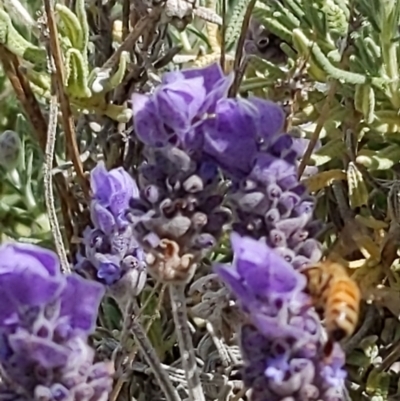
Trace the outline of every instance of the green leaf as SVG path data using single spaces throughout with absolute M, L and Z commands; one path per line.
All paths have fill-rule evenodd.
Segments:
M 61 22 L 61 26 L 63 33 L 67 36 L 70 41 L 73 48 L 80 50 L 82 50 L 84 46 L 83 34 L 79 19 L 77 17 L 67 6 L 57 3 L 55 8 L 60 18 Z
M 91 96 L 91 91 L 88 86 L 88 72 L 86 63 L 81 53 L 76 49 L 69 49 L 66 54 L 67 74 L 66 80 L 68 93 L 72 96 L 78 98 L 86 98 Z
M 4 10 L 0 9 L 0 43 L 7 47 L 7 49 L 16 55 L 30 62 L 34 63 L 36 67 L 42 68 L 46 67 L 47 53 L 45 49 L 34 45 L 28 41 L 22 36 L 19 33 L 14 27 L 10 18 Z

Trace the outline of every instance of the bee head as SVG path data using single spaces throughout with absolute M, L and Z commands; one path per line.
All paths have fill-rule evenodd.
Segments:
M 342 328 L 338 327 L 337 327 L 328 334 L 333 341 L 338 342 L 344 339 L 348 336 L 348 332 Z

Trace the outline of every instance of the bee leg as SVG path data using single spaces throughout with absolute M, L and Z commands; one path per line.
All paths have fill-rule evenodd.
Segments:
M 330 337 L 324 346 L 323 351 L 323 355 L 324 353 L 325 358 L 329 358 L 332 354 L 334 345 L 334 342 Z
M 318 304 L 311 298 L 305 302 L 304 303 L 301 308 L 302 309 L 300 310 L 305 312 L 311 308 L 314 308 L 321 320 L 324 316 L 324 309 L 323 305 Z

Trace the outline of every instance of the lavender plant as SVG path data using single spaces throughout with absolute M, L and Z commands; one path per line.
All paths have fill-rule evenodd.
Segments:
M 344 356 L 336 343 L 331 365 L 324 361 L 322 330 L 317 316 L 304 292 L 306 279 L 296 270 L 321 259 L 320 244 L 312 238 L 313 200 L 307 194 L 306 188 L 298 182 L 296 165 L 302 146 L 288 135 L 281 133 L 284 118 L 279 106 L 257 98 L 229 99 L 220 90 L 229 77 L 223 78 L 218 66 L 214 65 L 205 69 L 167 75 L 152 96 L 135 95 L 133 105 L 137 135 L 160 154 L 158 161 L 154 155 L 145 166 L 149 171 L 147 177 L 158 178 L 167 183 L 170 195 L 175 189 L 185 189 L 185 180 L 182 185 L 174 176 L 180 169 L 190 165 L 190 158 L 212 162 L 231 178 L 231 188 L 219 202 L 226 201 L 234 213 L 232 229 L 243 235 L 252 236 L 260 242 L 244 237 L 242 241 L 234 233 L 233 250 L 238 264 L 235 274 L 232 269 L 218 268 L 224 281 L 231 286 L 243 312 L 249 314 L 254 326 L 247 324 L 243 325 L 241 342 L 245 364 L 245 381 L 253 390 L 252 400 L 279 399 L 285 396 L 292 396 L 296 399 L 342 399 Z M 170 225 L 175 231 L 168 230 L 170 221 L 161 220 L 158 216 L 169 217 L 167 213 L 144 206 L 143 201 L 133 200 L 135 206 L 131 213 L 138 237 L 149 241 L 148 251 L 154 253 L 160 243 L 160 235 L 176 240 L 189 233 L 190 221 L 185 202 L 179 200 L 178 206 L 165 208 L 175 222 Z M 159 198 L 169 207 L 172 201 L 159 196 L 168 193 L 149 186 L 142 192 L 149 202 L 154 195 L 155 205 Z M 212 208 L 208 207 L 209 214 L 203 218 L 207 230 L 207 218 L 221 228 L 226 221 L 215 219 Z M 265 347 L 265 354 L 252 350 L 254 335 Z M 162 279 L 167 280 L 165 274 L 167 263 L 164 258 L 162 263 L 158 262 L 156 273 L 163 272 Z M 205 84 L 209 84 L 208 92 L 218 94 L 212 103 L 203 94 Z M 176 164 L 167 164 L 162 156 L 167 152 L 175 156 Z M 168 251 L 166 259 L 175 260 L 175 253 Z M 218 79 L 210 80 L 209 75 L 215 71 Z M 193 241 L 186 246 L 193 250 Z M 179 108 L 175 111 L 172 106 L 178 104 Z M 189 266 L 179 261 L 180 266 Z M 278 366 L 273 365 L 276 358 Z
M 31 127 L 22 131 L 12 117 L 1 118 L 0 125 L 17 133 L 0 135 L 0 167 L 7 178 L 0 183 L 0 234 L 31 241 L 54 237 L 66 272 L 69 264 L 82 276 L 60 274 L 57 257 L 48 250 L 20 243 L 0 246 L 0 398 L 16 400 L 166 401 L 261 400 L 344 401 L 346 383 L 353 401 L 394 399 L 399 392 L 398 344 L 398 278 L 395 270 L 398 245 L 398 185 L 388 188 L 398 175 L 398 41 L 400 2 L 371 0 L 257 1 L 250 20 L 248 11 L 255 3 L 249 0 L 140 2 L 44 1 L 40 7 L 22 0 L 5 0 L 0 11 L 0 88 L 5 73 Z M 325 329 L 307 294 L 303 268 L 320 260 L 323 249 L 336 240 L 348 215 L 363 234 L 354 240 L 361 251 L 348 251 L 341 262 L 350 268 L 364 295 L 371 294 L 381 310 L 370 317 L 371 307 L 366 306 L 359 331 L 346 344 L 335 344 L 327 354 Z M 26 136 L 31 136 L 45 154 L 46 203 L 41 197 L 42 159 L 26 151 Z M 101 309 L 92 349 L 88 344 L 103 291 L 116 300 L 123 314 L 114 313 L 114 303 L 106 299 Z M 61 233 L 51 233 L 42 214 L 42 204 L 60 218 Z M 176 69 L 183 59 L 203 68 Z M 110 357 L 116 369 L 115 378 L 102 359 Z M 322 217 L 326 236 L 316 238 L 321 226 L 315 215 Z M 11 96 L 0 94 L 1 111 Z M 50 178 L 54 177 L 56 200 L 52 199 Z M 78 221 L 90 221 L 82 233 Z M 391 222 L 384 221 L 387 203 Z M 39 217 L 45 222 L 36 236 Z M 25 235 L 17 232 L 23 220 Z M 344 189 L 340 202 L 335 190 Z
M 7 243 L 0 247 L 0 269 L 1 301 L 0 324 L 1 348 L 0 357 L 1 371 L 0 398 L 6 400 L 65 400 L 69 399 L 91 401 L 107 399 L 112 385 L 112 369 L 106 362 L 94 362 L 94 351 L 88 344 L 88 335 L 93 332 L 98 307 L 104 291 L 101 285 L 81 278 L 75 275 L 62 276 L 57 256 L 52 252 L 37 246 L 19 243 Z

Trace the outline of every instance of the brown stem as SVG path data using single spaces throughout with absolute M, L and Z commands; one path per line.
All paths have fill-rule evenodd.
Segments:
M 327 95 L 320 114 L 318 118 L 316 127 L 311 137 L 304 155 L 301 160 L 298 170 L 298 178 L 300 179 L 311 157 L 315 147 L 319 139 L 320 134 L 329 115 L 331 108 L 331 103 L 336 93 L 337 87 L 337 81 L 334 81 L 331 85 Z
M 105 63 L 102 67 L 103 69 L 112 68 L 117 65 L 120 59 L 122 52 L 131 50 L 141 35 L 147 31 L 151 30 L 153 28 L 153 24 L 158 20 L 161 14 L 162 8 L 158 7 L 152 10 L 148 15 L 140 19 L 138 23 L 134 27 L 132 31 L 126 38 L 124 41 L 113 54 Z
M 0 44 L 0 60 L 7 76 L 10 81 L 16 95 L 22 105 L 25 112 L 34 129 L 34 132 L 41 148 L 44 152 L 46 146 L 47 124 L 36 99 L 32 92 L 28 82 L 20 71 L 19 68 L 20 64 L 16 56 L 7 49 L 7 48 Z
M 57 82 L 57 89 L 61 112 L 62 122 L 66 137 L 67 155 L 71 158 L 76 174 L 86 198 L 89 199 L 89 187 L 87 179 L 84 174 L 83 166 L 80 159 L 80 155 L 76 138 L 75 124 L 70 105 L 68 95 L 65 91 L 64 84 L 64 68 L 58 35 L 58 31 L 55 20 L 53 7 L 50 0 L 44 0 L 44 4 L 47 18 L 47 23 L 50 35 L 49 41 L 50 43 L 50 49 L 54 60 L 55 68 L 55 75 Z
M 242 67 L 243 55 L 244 44 L 250 20 L 252 12 L 255 6 L 256 0 L 251 0 L 247 8 L 243 21 L 240 35 L 237 46 L 236 51 L 233 69 L 235 76 L 234 81 L 231 86 L 229 92 L 229 97 L 234 97 L 237 95 L 244 72 Z
M 130 2 L 129 0 L 125 0 L 123 1 L 122 18 L 122 40 L 124 41 L 128 35 L 129 33 L 129 27 L 130 7 Z
M 226 35 L 227 25 L 226 4 L 226 0 L 222 0 L 222 22 L 223 20 L 221 31 L 221 48 L 220 63 L 222 70 L 226 73 L 227 73 L 225 64 L 226 62 Z

